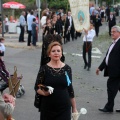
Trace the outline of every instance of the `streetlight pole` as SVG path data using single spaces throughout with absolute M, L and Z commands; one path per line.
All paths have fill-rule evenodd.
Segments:
M 3 5 L 3 0 L 1 0 L 0 6 L 1 8 L 1 14 L 2 26 L 2 37 L 4 37 L 4 31 L 3 18 L 3 10 L 2 3 Z
M 114 0 L 113 1 L 113 8 L 114 6 Z
M 38 7 L 38 11 L 39 21 L 38 27 L 39 29 L 38 40 L 40 40 L 40 14 L 41 8 L 40 10 L 41 5 L 41 1 L 40 0 L 36 0 L 36 6 Z
M 98 7 L 98 0 L 96 0 L 96 7 Z

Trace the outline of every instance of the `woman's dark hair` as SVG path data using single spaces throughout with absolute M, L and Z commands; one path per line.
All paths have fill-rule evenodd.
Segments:
M 43 45 L 45 43 L 46 44 L 47 42 L 48 45 L 52 42 L 56 41 L 60 43 L 62 46 L 62 37 L 61 36 L 57 34 L 58 35 L 51 34 L 49 34 L 44 37 Z
M 2 40 L 6 40 L 2 37 L 0 37 L 0 43 Z

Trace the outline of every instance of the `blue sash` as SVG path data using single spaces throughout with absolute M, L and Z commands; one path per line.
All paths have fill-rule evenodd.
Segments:
M 65 71 L 65 73 L 67 81 L 68 87 L 71 83 L 70 79 L 67 72 L 68 71 Z

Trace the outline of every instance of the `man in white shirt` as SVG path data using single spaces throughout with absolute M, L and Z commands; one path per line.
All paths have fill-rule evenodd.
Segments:
M 19 19 L 20 23 L 20 28 L 21 30 L 19 38 L 19 42 L 25 42 L 24 39 L 24 28 L 26 23 L 25 18 L 25 12 L 23 11 Z
M 35 18 L 34 14 L 33 16 L 33 12 L 32 10 L 30 14 L 27 18 L 27 22 L 28 28 L 28 38 L 27 45 L 30 46 L 31 44 L 32 31 L 32 28 L 33 18 Z
M 5 18 L 5 32 L 8 33 L 9 22 L 8 24 L 9 21 L 8 18 L 8 15 L 6 15 Z
M 83 38 L 83 43 L 84 41 L 83 46 L 83 58 L 85 65 L 84 64 L 84 69 L 88 68 L 86 69 L 89 71 L 91 67 L 91 56 L 92 52 L 91 54 L 92 50 L 92 42 L 95 35 L 95 30 L 92 28 L 94 28 L 93 23 L 90 23 L 90 27 L 89 30 L 84 30 L 85 34 Z M 88 62 L 86 58 L 86 57 L 86 53 L 88 53 Z

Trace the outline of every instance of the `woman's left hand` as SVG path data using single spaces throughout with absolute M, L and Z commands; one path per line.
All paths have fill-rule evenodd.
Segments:
M 78 113 L 77 108 L 72 108 L 72 113 Z

